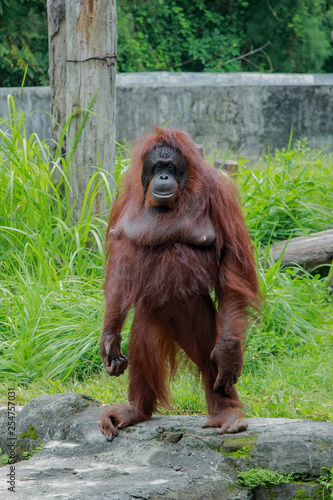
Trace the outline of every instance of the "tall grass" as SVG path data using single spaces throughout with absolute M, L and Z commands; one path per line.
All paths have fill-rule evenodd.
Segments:
M 264 167 L 251 169 L 243 165 L 239 179 L 240 188 L 249 231 L 254 241 L 265 245 L 274 241 L 287 239 L 291 236 L 298 236 L 327 229 L 333 227 L 333 155 L 327 156 L 324 151 L 311 151 L 307 146 L 307 140 L 297 141 L 295 149 L 278 151 L 272 156 L 266 155 Z
M 0 380 L 17 380 L 19 384 L 51 379 L 57 387 L 64 388 L 63 381 L 83 381 L 88 377 L 100 374 L 101 363 L 98 347 L 103 311 L 104 240 L 107 214 L 94 215 L 92 209 L 99 183 L 106 183 L 105 187 L 111 202 L 107 173 L 98 168 L 86 193 L 82 214 L 78 221 L 73 220 L 69 186 L 70 160 L 63 159 L 60 146 L 53 158 L 48 145 L 34 134 L 28 137 L 25 129 L 24 114 L 17 111 L 13 99 L 9 97 L 9 120 L 0 119 Z M 262 318 L 256 320 L 250 329 L 244 379 L 252 380 L 251 387 L 256 387 L 256 374 L 263 374 L 268 366 L 280 359 L 291 359 L 308 355 L 320 361 L 323 354 L 333 347 L 333 312 L 330 275 L 310 274 L 298 268 L 282 269 L 279 262 L 267 269 L 260 266 L 262 252 L 267 244 L 277 239 L 333 227 L 333 188 L 332 159 L 319 152 L 310 152 L 304 143 L 299 143 L 295 150 L 279 151 L 272 157 L 267 157 L 263 167 L 252 169 L 243 166 L 238 179 L 249 229 L 258 251 L 260 282 L 265 299 Z M 189 411 L 198 411 L 202 406 L 203 397 L 193 398 L 178 396 L 185 392 L 178 388 L 175 394 L 179 404 Z M 115 174 L 118 181 L 125 161 L 118 155 Z M 130 322 L 130 317 L 124 328 L 124 350 L 126 345 Z
M 281 270 L 280 260 L 268 269 L 264 268 L 260 262 L 258 263 L 261 288 L 264 299 L 262 315 L 254 322 L 249 330 L 247 338 L 247 357 L 246 370 L 256 369 L 259 364 L 272 356 L 287 355 L 294 358 L 301 355 L 333 347 L 333 303 L 331 293 L 331 272 L 323 278 L 320 274 L 313 275 L 297 266 Z
M 24 113 L 17 111 L 13 98 L 9 96 L 8 100 L 9 120 L 0 119 L 0 343 L 0 376 L 25 380 L 31 380 L 41 376 L 54 377 L 67 377 L 73 370 L 80 374 L 99 366 L 98 344 L 103 304 L 101 288 L 104 262 L 103 243 L 107 217 L 95 216 L 92 211 L 93 203 L 101 182 L 105 184 L 105 191 L 109 191 L 107 173 L 97 169 L 85 194 L 81 216 L 78 221 L 73 221 L 68 178 L 71 163 L 60 156 L 60 146 L 53 159 L 47 142 L 41 142 L 34 133 L 29 138 L 26 133 Z

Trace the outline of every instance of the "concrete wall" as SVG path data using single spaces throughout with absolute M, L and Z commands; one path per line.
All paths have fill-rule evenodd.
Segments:
M 25 87 L 23 90 L 20 101 L 19 103 L 20 88 L 0 88 L 0 117 L 8 120 L 8 96 L 11 95 L 14 97 L 15 103 L 17 110 L 24 111 L 26 118 L 26 128 L 28 135 L 34 132 L 38 134 L 41 139 L 49 139 L 51 135 L 51 119 L 50 115 L 51 111 L 51 104 L 50 87 Z M 3 124 L 0 128 L 4 128 Z
M 116 137 L 119 142 L 128 141 L 151 130 L 154 125 L 163 125 L 173 119 L 171 126 L 180 128 L 190 133 L 198 143 L 203 143 L 205 152 L 215 149 L 232 149 L 245 155 L 257 156 L 269 149 L 287 147 L 292 125 L 294 140 L 307 136 L 311 147 L 322 149 L 333 142 L 333 74 L 299 75 L 247 73 L 222 74 L 212 73 L 177 73 L 158 72 L 154 73 L 117 74 L 117 104 Z M 28 132 L 36 131 L 43 140 L 50 137 L 50 116 L 45 112 L 51 112 L 49 87 L 37 88 L 30 87 L 24 89 L 19 108 L 28 114 L 27 124 Z M 20 89 L 4 89 L 0 90 L 0 116 L 6 116 L 7 111 L 6 96 L 10 93 L 17 97 Z

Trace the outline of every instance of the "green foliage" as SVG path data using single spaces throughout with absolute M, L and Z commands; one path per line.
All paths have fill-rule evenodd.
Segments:
M 198 382 L 198 376 L 193 372 L 189 372 L 183 368 L 177 375 L 177 379 L 171 382 L 171 392 L 173 401 L 177 408 L 177 414 L 185 414 L 189 415 L 201 413 L 205 412 L 206 404 L 205 396 Z
M 307 145 L 307 140 L 296 141 L 296 147 L 292 150 L 288 149 L 275 152 L 274 156 L 267 156 L 264 168 L 247 169 L 245 164 L 241 173 L 240 188 L 249 231 L 253 240 L 264 245 L 276 241 L 320 231 L 333 227 L 333 173 L 332 168 L 333 156 L 327 157 L 323 152 L 310 150 Z
M 243 19 L 246 35 L 246 39 L 243 48 L 243 52 L 262 46 L 268 41 L 272 43 L 264 51 L 257 53 L 250 59 L 257 69 L 266 70 L 272 69 L 278 72 L 295 72 L 299 73 L 316 72 L 322 72 L 326 61 L 332 55 L 333 47 L 330 38 L 332 26 L 333 7 L 331 3 L 324 0 L 294 0 L 280 1 L 254 0 L 248 8 Z
M 26 432 L 22 432 L 20 435 L 21 438 L 28 438 L 33 440 L 37 440 L 38 439 L 38 435 L 36 429 L 32 426 L 30 424 L 28 431 Z
M 107 192 L 109 188 L 107 174 L 99 168 L 92 177 L 91 183 L 85 195 L 81 218 L 74 222 L 71 216 L 72 210 L 69 199 L 70 187 L 67 180 L 71 164 L 58 155 L 49 162 L 50 152 L 46 143 L 41 143 L 36 135 L 26 136 L 23 113 L 17 113 L 14 101 L 10 96 L 8 100 L 9 120 L 0 120 L 0 277 L 0 334 L 1 376 L 28 381 L 42 376 L 46 372 L 52 377 L 66 377 L 74 369 L 83 376 L 88 369 L 93 370 L 100 366 L 98 343 L 102 318 L 103 300 L 101 288 L 104 262 L 103 242 L 106 225 L 106 216 L 94 217 L 91 210 L 99 186 L 102 182 Z
M 245 403 L 248 416 L 256 417 L 275 418 L 281 417 L 288 418 L 298 418 L 318 420 L 333 420 L 333 340 L 332 335 L 323 335 L 316 346 L 312 346 L 308 353 L 304 348 L 302 354 L 290 349 L 283 355 L 276 355 L 257 360 L 255 364 L 249 363 L 249 356 L 246 357 L 245 366 L 237 385 L 241 400 Z
M 20 86 L 22 81 L 26 66 L 28 65 L 28 70 L 26 78 L 26 85 L 46 85 L 48 81 L 48 34 L 46 4 L 46 0 L 0 0 L 0 87 L 15 86 Z
M 0 466 L 4 466 L 9 464 L 11 461 L 7 453 L 2 453 L 2 449 L 0 447 Z
M 330 469 L 326 467 L 322 468 L 323 472 L 326 472 L 326 474 L 319 477 L 318 481 L 323 487 L 323 498 L 333 499 L 333 464 L 331 468 L 332 469 Z
M 282 2 L 275 0 L 255 0 L 251 2 L 243 0 L 227 0 L 220 2 L 213 0 L 122 0 L 117 2 L 118 22 L 118 70 L 122 72 L 149 71 L 204 71 L 219 72 L 242 71 L 309 72 L 333 72 L 333 46 L 330 36 L 333 19 L 333 6 L 325 0 L 286 0 Z M 0 86 L 19 86 L 26 66 L 29 66 L 26 83 L 30 85 L 44 85 L 48 83 L 48 44 L 46 0 L 0 0 Z
M 264 468 L 262 469 L 250 469 L 246 471 L 238 473 L 239 481 L 241 486 L 251 490 L 260 486 L 265 486 L 265 487 L 273 485 L 292 482 L 293 480 L 293 474 L 280 474 L 269 469 Z
M 244 446 L 235 451 L 230 452 L 229 455 L 235 458 L 247 457 L 250 455 L 253 448 L 253 446 L 249 445 L 248 446 Z
M 252 238 L 256 244 L 258 255 L 258 264 L 262 294 L 264 298 L 261 321 L 252 325 L 248 335 L 248 367 L 255 366 L 257 362 L 272 355 L 299 354 L 316 346 L 324 332 L 332 328 L 331 314 L 332 308 L 331 291 L 331 273 L 327 276 L 320 272 L 310 273 L 296 266 L 281 269 L 281 262 L 266 264 L 269 260 L 269 247 L 272 242 L 323 230 L 333 228 L 333 189 L 332 156 L 325 157 L 323 152 L 310 151 L 305 140 L 297 142 L 295 150 L 276 151 L 273 157 L 267 156 L 265 165 L 254 169 L 243 167 L 238 181 L 248 226 Z
M 246 457 L 247 459 L 251 455 L 253 448 L 257 441 L 256 435 L 250 438 L 245 438 L 237 437 L 233 438 L 225 436 L 223 440 L 222 445 L 219 450 L 222 455 L 229 456 L 236 458 Z
M 289 500 L 315 500 L 314 496 L 310 497 L 307 495 L 306 494 L 303 488 L 301 488 L 297 490 L 296 494 L 297 495 L 293 497 Z M 317 494 L 316 497 L 317 499 Z
M 325 62 L 328 71 L 333 60 L 330 36 L 333 12 L 333 7 L 323 0 L 289 0 L 284 2 L 261 0 L 250 2 L 242 0 L 228 0 L 223 2 L 196 0 L 125 0 L 118 3 L 118 58 L 119 70 L 123 72 L 160 70 L 175 71 L 246 71 L 250 70 L 288 72 L 320 72 L 325 70 Z
M 331 274 L 327 277 L 322 277 L 318 274 L 312 275 L 298 267 L 282 269 L 277 262 L 265 271 L 261 266 L 259 271 L 261 288 L 264 299 L 262 315 L 259 320 L 255 321 L 250 328 L 247 339 L 247 346 L 248 366 L 256 366 L 257 362 L 273 355 L 281 355 L 288 354 L 292 356 L 311 351 L 321 344 L 322 337 L 329 343 L 331 337 L 329 332 L 332 327 L 332 300 L 329 294 Z
M 295 482 L 297 474 L 280 474 L 265 468 L 263 469 L 252 469 L 242 472 L 238 472 L 238 477 L 240 486 L 251 490 L 261 486 L 265 487 L 268 492 L 273 485 Z M 325 500 L 333 499 L 333 465 L 331 469 L 325 468 L 321 468 L 327 474 L 313 480 L 323 486 L 322 497 Z M 310 498 L 304 494 L 304 489 L 299 489 L 294 500 L 300 500 Z
M 28 460 L 33 456 L 38 453 L 41 452 L 45 445 L 45 444 L 44 440 L 40 445 L 38 445 L 33 449 L 31 453 L 29 451 L 25 451 L 21 453 L 23 454 L 21 455 L 23 460 Z
M 219 3 L 214 0 L 205 1 L 201 0 L 188 1 L 172 0 L 154 0 L 150 1 L 142 0 L 126 0 L 118 3 L 118 69 L 122 72 L 163 70 L 168 71 L 221 71 L 221 61 L 232 59 L 240 55 L 241 38 L 240 21 L 246 2 L 237 0 Z M 229 66 L 229 71 L 239 71 L 240 63 L 236 61 Z

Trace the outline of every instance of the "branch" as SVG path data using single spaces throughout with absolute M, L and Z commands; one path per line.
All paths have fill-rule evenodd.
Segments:
M 184 62 L 178 63 L 172 66 L 170 66 L 170 68 L 168 69 L 170 69 L 180 66 L 185 65 L 195 60 L 195 58 L 192 58 Z
M 274 67 L 273 66 L 272 62 L 270 58 L 266 52 L 267 51 L 262 50 L 263 55 L 264 54 L 267 59 L 270 66 L 270 70 L 269 68 L 268 72 L 273 72 Z
M 247 53 L 237 57 L 221 63 L 216 67 L 219 67 L 223 65 L 231 63 L 238 60 L 246 59 L 247 57 L 256 53 L 263 50 L 265 48 L 270 44 L 271 44 L 271 41 L 269 41 L 264 44 L 264 45 L 257 49 L 255 49 Z

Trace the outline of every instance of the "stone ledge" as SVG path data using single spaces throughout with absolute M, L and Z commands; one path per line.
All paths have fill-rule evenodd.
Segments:
M 324 86 L 333 86 L 333 74 L 287 74 L 279 73 L 269 74 L 252 72 L 226 73 L 221 73 L 159 72 L 139 72 L 137 73 L 118 73 L 116 79 L 116 84 L 118 88 L 127 87 L 197 87 L 195 86 L 203 87 L 212 86 L 216 87 L 233 86 L 302 86 L 311 86 L 315 85 Z
M 264 500 L 267 493 L 263 487 L 251 492 L 241 488 L 237 482 L 237 471 L 252 468 L 269 468 L 280 473 L 298 473 L 301 478 L 317 478 L 322 472 L 321 467 L 331 467 L 333 460 L 333 425 L 329 423 L 286 419 L 249 419 L 249 429 L 241 434 L 219 436 L 215 429 L 205 429 L 201 427 L 206 417 L 200 416 L 154 416 L 151 420 L 123 430 L 112 443 L 107 442 L 98 429 L 100 403 L 82 394 L 68 393 L 34 398 L 16 416 L 18 448 L 31 450 L 43 441 L 47 441 L 43 450 L 29 460 L 15 464 L 18 498 L 38 500 L 43 498 L 74 499 L 107 498 L 113 500 L 129 500 L 133 498 L 189 500 L 193 499 Z M 298 490 L 302 490 L 314 498 L 317 490 L 313 484 L 274 485 L 274 499 L 290 500 Z M 6 476 L 9 466 L 5 466 L 0 471 L 0 490 L 2 499 L 12 498 L 12 493 L 7 491 Z M 0 416 L 0 446 L 6 451 L 6 411 L 1 411 Z

